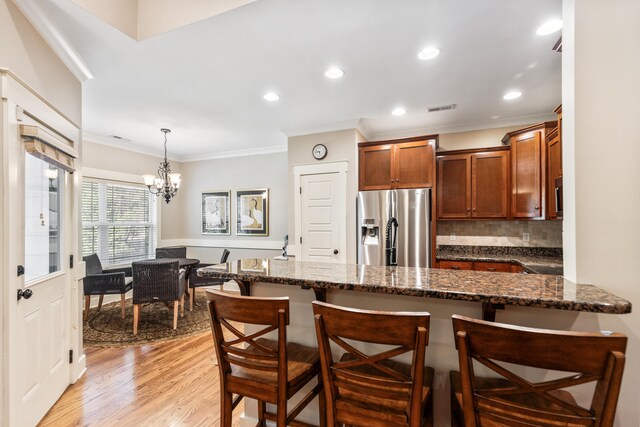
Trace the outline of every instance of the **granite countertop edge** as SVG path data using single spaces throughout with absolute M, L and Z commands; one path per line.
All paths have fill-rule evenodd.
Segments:
M 451 261 L 487 262 L 494 262 L 515 263 L 527 269 L 531 269 L 535 274 L 535 267 L 562 268 L 563 263 L 561 258 L 541 257 L 521 255 L 515 255 L 511 254 L 507 255 L 483 254 L 480 253 L 470 254 L 450 253 L 436 254 L 436 260 Z
M 581 301 L 559 300 L 509 295 L 495 295 L 480 293 L 427 289 L 405 288 L 381 285 L 367 284 L 344 283 L 298 278 L 273 277 L 252 273 L 232 273 L 224 271 L 207 270 L 203 273 L 199 270 L 198 275 L 228 280 L 236 280 L 295 286 L 299 286 L 306 290 L 311 288 L 348 290 L 372 293 L 390 294 L 429 298 L 519 306 L 543 308 L 611 314 L 626 314 L 631 312 L 632 304 L 628 301 L 618 297 L 621 301 L 613 304 L 602 301 Z M 483 272 L 482 274 L 502 275 L 511 273 L 491 273 Z M 575 285 L 583 287 L 594 286 L 590 285 Z

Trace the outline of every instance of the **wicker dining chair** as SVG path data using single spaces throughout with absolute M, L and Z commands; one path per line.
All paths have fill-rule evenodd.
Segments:
M 169 258 L 187 258 L 187 250 L 186 246 L 173 246 L 171 247 L 156 248 L 156 259 Z
M 137 336 L 140 312 L 143 305 L 151 303 L 162 302 L 168 303 L 173 301 L 173 330 L 177 329 L 178 308 L 181 307 L 181 317 L 184 316 L 184 296 L 186 283 L 185 270 L 179 268 L 179 262 L 175 260 L 156 259 L 156 260 L 137 261 L 132 263 L 134 285 L 133 290 L 133 301 L 134 309 L 133 332 Z
M 98 311 L 100 311 L 103 301 L 104 295 L 121 295 L 121 317 L 125 319 L 125 293 L 132 289 L 132 272 L 130 267 L 110 269 L 104 270 L 97 254 L 92 254 L 82 258 L 86 265 L 86 275 L 83 281 L 85 300 L 84 320 L 88 320 L 90 305 L 90 299 L 92 295 L 99 295 Z
M 226 281 L 221 279 L 216 279 L 208 277 L 199 277 L 197 274 L 197 270 L 200 268 L 209 266 L 217 264 L 206 263 L 199 263 L 197 266 L 191 269 L 188 285 L 191 290 L 190 293 L 190 311 L 192 311 L 194 303 L 195 295 L 195 288 L 199 287 L 212 286 L 222 286 Z M 222 264 L 226 263 L 230 253 L 229 249 L 224 249 L 219 263 L 218 264 Z

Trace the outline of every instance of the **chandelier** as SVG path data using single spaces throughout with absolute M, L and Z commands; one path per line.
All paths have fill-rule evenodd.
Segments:
M 170 202 L 171 198 L 175 196 L 179 188 L 181 180 L 179 173 L 171 173 L 171 170 L 169 162 L 167 158 L 167 134 L 172 131 L 169 129 L 164 128 L 159 130 L 164 133 L 164 161 L 160 163 L 160 166 L 158 170 L 158 176 L 150 175 L 143 175 L 144 181 L 151 194 L 155 194 L 157 196 L 163 196 L 167 204 Z

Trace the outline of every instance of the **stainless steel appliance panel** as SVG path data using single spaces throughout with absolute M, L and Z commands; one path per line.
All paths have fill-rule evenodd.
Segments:
M 430 211 L 430 189 L 411 189 L 409 190 L 388 190 L 359 192 L 357 203 L 357 224 L 358 246 L 357 262 L 361 264 L 374 265 L 394 265 L 414 267 L 430 267 L 431 232 Z

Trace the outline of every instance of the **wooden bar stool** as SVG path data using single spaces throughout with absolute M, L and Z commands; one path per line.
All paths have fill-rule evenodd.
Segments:
M 309 424 L 294 419 L 318 394 L 320 401 L 320 413 L 323 414 L 324 398 L 320 373 L 318 350 L 287 341 L 286 327 L 289 323 L 289 298 L 261 298 L 236 296 L 216 291 L 207 291 L 208 306 L 210 311 L 213 337 L 220 371 L 221 397 L 221 427 L 231 427 L 232 411 L 244 396 L 258 400 L 259 426 L 265 426 L 266 420 L 274 421 L 280 427 L 287 425 L 304 426 Z M 315 377 L 319 381 L 291 412 L 287 414 L 287 401 Z M 230 322 L 266 326 L 258 332 L 245 334 L 242 329 Z M 275 414 L 266 411 L 266 403 L 278 405 Z M 262 337 L 273 331 L 277 331 L 277 341 Z M 319 424 L 324 427 L 324 419 L 321 415 Z M 238 396 L 233 399 L 233 393 Z
M 528 328 L 483 321 L 454 315 L 453 324 L 456 346 L 459 356 L 460 372 L 450 371 L 452 390 L 452 425 L 462 425 L 466 427 L 487 426 L 590 426 L 607 427 L 613 424 L 624 366 L 627 337 L 617 333 L 590 333 L 558 331 Z M 572 374 L 557 379 L 533 382 L 523 378 L 506 367 L 502 363 L 563 372 Z M 562 389 L 591 382 L 596 382 L 589 410 L 578 405 L 573 395 Z M 502 378 L 481 378 L 474 375 L 474 360 L 498 374 Z
M 342 424 L 367 427 L 386 426 L 433 426 L 432 382 L 434 373 L 433 368 L 425 367 L 425 355 L 428 338 L 430 318 L 430 313 L 389 312 L 371 311 L 346 308 L 315 301 L 313 306 L 326 399 L 327 425 L 333 426 Z M 376 354 L 368 355 L 353 346 L 354 342 L 391 346 Z M 406 364 L 390 359 L 406 353 L 412 353 L 412 364 Z M 338 362 L 333 357 L 331 344 L 345 351 Z

